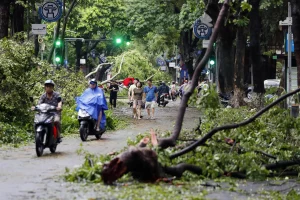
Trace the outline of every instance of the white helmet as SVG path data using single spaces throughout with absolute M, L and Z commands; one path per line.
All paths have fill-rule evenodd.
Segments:
M 53 85 L 54 88 L 55 84 L 54 81 L 49 79 L 50 80 L 46 80 L 44 84 L 45 85 L 50 85 L 48 84 Z

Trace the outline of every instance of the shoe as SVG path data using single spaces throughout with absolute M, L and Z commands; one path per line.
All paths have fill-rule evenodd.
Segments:
M 151 117 L 151 120 L 155 120 L 155 117 Z
M 140 118 L 139 116 L 138 120 L 142 119 Z
M 98 128 L 97 127 L 96 132 L 99 132 L 100 130 L 100 128 Z

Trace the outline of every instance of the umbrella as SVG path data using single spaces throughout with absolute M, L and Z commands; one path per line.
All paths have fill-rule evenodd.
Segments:
M 130 79 L 133 83 L 134 79 L 133 77 L 127 77 L 129 78 L 125 78 L 123 81 L 123 83 L 125 86 L 129 86 L 128 85 L 130 81 Z

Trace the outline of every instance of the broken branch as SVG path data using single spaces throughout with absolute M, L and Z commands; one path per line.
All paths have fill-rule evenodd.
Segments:
M 252 122 L 257 118 L 274 106 L 288 97 L 293 95 L 299 92 L 300 90 L 300 88 L 299 88 L 295 90 L 282 96 L 272 103 L 270 104 L 266 107 L 262 109 L 249 119 L 239 123 L 235 124 L 226 125 L 214 128 L 203 137 L 201 139 L 194 143 L 190 146 L 170 156 L 171 159 L 173 159 L 179 156 L 189 152 L 193 150 L 197 147 L 202 145 L 216 133 L 223 130 L 227 130 L 236 128 L 247 125 L 248 124 Z
M 191 86 L 188 90 L 184 95 L 179 108 L 177 117 L 173 133 L 170 138 L 163 138 L 159 140 L 159 146 L 164 149 L 165 149 L 171 146 L 175 146 L 177 138 L 179 137 L 182 127 L 182 125 L 184 117 L 186 111 L 187 103 L 189 99 L 197 85 L 199 76 L 205 65 L 209 59 L 209 57 L 212 51 L 213 45 L 217 38 L 217 36 L 219 32 L 220 27 L 223 25 L 226 14 L 229 9 L 229 0 L 225 0 L 223 5 L 216 22 L 213 34 L 212 35 L 206 52 L 204 56 L 200 62 L 197 66 L 192 78 L 192 82 Z

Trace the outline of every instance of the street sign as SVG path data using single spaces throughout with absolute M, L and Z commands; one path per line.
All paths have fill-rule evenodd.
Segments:
M 287 26 L 292 25 L 292 17 L 288 17 L 283 21 L 279 21 L 279 25 L 282 26 Z
M 48 1 L 43 3 L 39 8 L 39 14 L 42 19 L 48 22 L 54 22 L 60 19 L 62 14 L 62 2 L 59 0 L 55 0 L 57 1 Z
M 165 64 L 165 62 L 163 58 L 157 58 L 156 62 L 157 60 L 157 65 L 160 66 L 164 66 Z
M 194 22 L 193 29 L 194 34 L 197 38 L 202 39 L 209 39 L 212 33 L 212 26 L 214 26 L 210 23 L 212 20 L 209 15 L 208 16 L 205 12 L 201 17 Z
M 293 34 L 291 34 L 291 39 L 290 46 L 291 52 L 294 52 L 294 45 Z M 286 34 L 285 43 L 285 49 L 287 53 L 288 51 L 288 34 Z
M 175 67 L 175 62 L 170 62 L 169 65 L 169 67 Z
M 86 64 L 86 59 L 80 59 L 80 64 L 82 65 Z
M 204 48 L 208 48 L 208 45 L 210 40 L 203 40 L 202 47 Z
M 46 35 L 46 24 L 32 24 L 32 34 L 37 35 Z
M 161 66 L 161 70 L 164 71 L 166 71 L 166 66 Z

